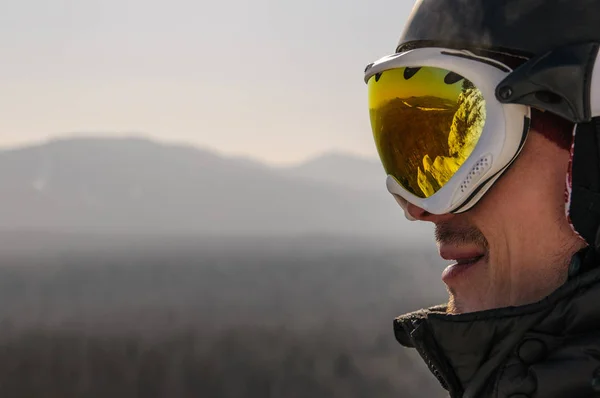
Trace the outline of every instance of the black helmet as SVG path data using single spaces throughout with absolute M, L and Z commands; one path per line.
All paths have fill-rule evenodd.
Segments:
M 600 253 L 600 59 L 598 55 L 600 44 L 600 0 L 417 0 L 396 50 L 402 52 L 421 47 L 440 47 L 478 51 L 492 58 L 496 56 L 508 56 L 520 59 L 519 66 L 495 89 L 499 102 L 523 104 L 556 114 L 576 124 L 571 174 L 567 177 L 572 181 L 567 215 L 574 229 L 595 249 L 590 251 Z
M 591 73 L 595 63 L 600 42 L 600 0 L 418 0 L 408 21 L 397 48 L 398 53 L 418 47 L 442 47 L 475 50 L 491 56 L 511 56 L 528 62 L 517 70 L 498 87 L 498 100 L 507 103 L 518 103 L 549 111 L 576 123 L 589 122 L 593 116 L 590 101 Z
M 418 0 L 400 40 L 399 48 L 408 44 L 434 42 L 439 45 L 452 48 L 463 47 L 476 48 L 532 57 L 541 55 L 557 48 L 575 44 L 594 42 L 600 44 L 600 1 L 596 0 Z

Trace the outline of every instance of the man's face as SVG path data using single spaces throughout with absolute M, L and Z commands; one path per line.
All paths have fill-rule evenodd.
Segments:
M 456 263 L 445 270 L 442 278 L 450 294 L 449 313 L 465 313 L 509 306 L 529 304 L 545 297 L 566 281 L 571 255 L 586 245 L 572 230 L 565 216 L 564 189 L 570 154 L 536 132 L 532 130 L 520 155 L 511 167 L 493 186 L 474 208 L 461 214 L 432 215 L 413 205 L 408 205 L 407 211 L 418 220 L 434 222 L 436 229 L 436 236 L 441 256 Z

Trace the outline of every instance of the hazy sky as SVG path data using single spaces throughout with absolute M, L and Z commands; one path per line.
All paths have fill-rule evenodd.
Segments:
M 91 133 L 139 133 L 165 140 L 182 141 L 232 154 L 250 155 L 270 162 L 294 162 L 323 151 L 336 150 L 376 156 L 369 128 L 365 86 L 361 79 L 365 64 L 393 51 L 413 4 L 413 0 L 236 0 L 211 2 L 204 0 L 0 0 L 0 146 L 26 143 L 55 135 Z

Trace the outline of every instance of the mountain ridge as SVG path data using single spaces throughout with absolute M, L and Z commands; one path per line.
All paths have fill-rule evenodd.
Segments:
M 0 146 L 0 154 L 28 150 L 46 146 L 72 142 L 112 142 L 116 143 L 137 142 L 150 144 L 168 148 L 182 148 L 212 155 L 225 159 L 243 161 L 264 167 L 282 169 L 300 167 L 313 162 L 326 158 L 350 159 L 370 163 L 380 163 L 377 158 L 359 154 L 337 150 L 328 150 L 312 154 L 300 160 L 283 165 L 276 162 L 270 162 L 251 155 L 243 155 L 229 154 L 223 151 L 217 149 L 194 144 L 174 141 L 161 140 L 145 134 L 105 135 L 85 135 L 81 136 L 74 134 L 72 135 L 58 135 L 49 137 L 45 140 L 29 143 L 5 146 Z
M 320 161 L 304 163 L 296 168 L 276 167 L 242 158 L 224 157 L 215 152 L 186 145 L 164 144 L 145 138 L 84 138 L 73 139 L 64 138 L 17 149 L 0 151 L 0 192 L 3 196 L 3 205 L 0 209 L 0 231 L 23 230 L 144 233 L 149 231 L 173 234 L 306 234 L 314 233 L 385 236 L 397 234 L 406 235 L 406 222 L 394 201 L 385 190 L 384 175 L 375 162 L 365 162 L 374 168 L 373 181 L 366 170 L 359 185 L 357 172 L 348 173 L 350 178 L 340 178 L 339 167 L 332 172 L 316 170 L 316 176 L 297 173 L 307 164 L 318 165 Z M 364 170 L 361 162 L 351 163 L 359 170 Z M 375 188 L 374 179 L 381 188 Z

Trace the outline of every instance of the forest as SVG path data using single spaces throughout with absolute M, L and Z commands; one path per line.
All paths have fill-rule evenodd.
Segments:
M 446 296 L 438 277 L 442 267 L 433 248 L 404 246 L 400 243 L 326 236 L 287 238 L 262 237 L 218 238 L 195 237 L 147 238 L 105 238 L 100 236 L 51 238 L 29 237 L 27 247 L 11 246 L 7 236 L 0 243 L 3 258 L 0 268 L 0 397 L 249 397 L 442 397 L 444 392 L 414 351 L 405 349 L 394 340 L 391 321 L 399 314 L 441 302 Z

